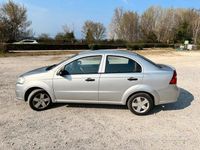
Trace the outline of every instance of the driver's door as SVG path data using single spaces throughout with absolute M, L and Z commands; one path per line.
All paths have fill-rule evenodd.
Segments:
M 55 75 L 53 82 L 55 96 L 57 101 L 73 101 L 71 100 L 80 101 L 84 101 L 82 100 L 89 101 L 98 101 L 98 87 L 100 75 L 98 72 L 99 72 L 100 63 L 101 63 L 102 56 L 91 56 L 87 57 L 81 58 L 72 62 L 68 64 L 64 67 L 64 72 L 68 74 L 62 75 Z

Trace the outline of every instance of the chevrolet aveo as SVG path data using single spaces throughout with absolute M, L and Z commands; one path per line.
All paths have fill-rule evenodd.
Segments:
M 99 50 L 97 51 L 91 51 L 83 52 L 77 55 L 75 55 L 60 63 L 55 65 L 44 67 L 31 71 L 24 74 L 19 77 L 16 84 L 16 91 L 17 99 L 27 101 L 30 106 L 33 110 L 39 111 L 47 109 L 52 103 L 83 103 L 108 104 L 127 105 L 131 112 L 138 115 L 143 115 L 148 113 L 156 105 L 176 102 L 179 95 L 179 89 L 177 86 L 177 75 L 174 68 L 166 65 L 156 64 L 148 59 L 138 54 L 126 51 L 110 50 Z

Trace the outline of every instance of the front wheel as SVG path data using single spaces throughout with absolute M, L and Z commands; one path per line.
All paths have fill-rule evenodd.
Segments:
M 144 115 L 148 114 L 148 113 L 153 107 L 153 100 L 149 94 L 143 93 L 137 93 L 130 97 L 127 104 L 130 111 L 135 114 L 138 115 Z
M 51 104 L 51 99 L 48 93 L 45 91 L 41 89 L 37 89 L 37 90 L 32 91 L 29 96 L 28 99 L 29 106 L 34 110 L 39 111 L 41 111 L 47 109 Z

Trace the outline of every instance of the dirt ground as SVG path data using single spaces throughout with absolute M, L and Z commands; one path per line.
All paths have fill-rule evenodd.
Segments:
M 19 150 L 34 149 L 83 149 L 81 150 L 96 149 L 100 150 L 105 149 L 120 149 L 118 150 L 127 149 L 133 150 L 144 149 L 194 149 L 200 149 L 200 72 L 200 52 L 173 52 L 152 54 L 149 52 L 143 54 L 157 63 L 162 63 L 171 65 L 177 68 L 178 76 L 178 85 L 181 89 L 181 93 L 178 102 L 171 104 L 161 106 L 157 106 L 151 114 L 146 116 L 138 116 L 134 115 L 124 106 L 97 105 L 75 104 L 55 105 L 51 109 L 41 112 L 36 112 L 30 109 L 26 102 L 15 100 L 15 83 L 18 75 L 29 70 L 46 65 L 53 64 L 63 60 L 66 56 L 62 55 L 56 56 L 34 56 L 12 57 L 0 58 L 0 149 L 3 150 L 15 149 Z

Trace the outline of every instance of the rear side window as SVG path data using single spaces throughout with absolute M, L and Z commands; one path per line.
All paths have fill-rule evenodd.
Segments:
M 131 59 L 123 57 L 117 56 L 107 56 L 106 65 L 105 73 L 138 73 L 142 71 L 142 69 L 140 65 L 138 63 Z

